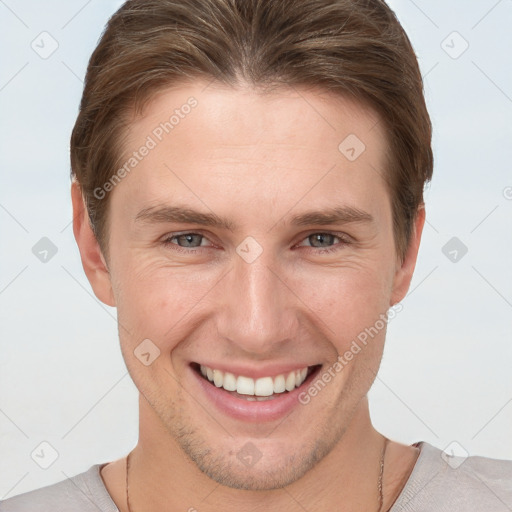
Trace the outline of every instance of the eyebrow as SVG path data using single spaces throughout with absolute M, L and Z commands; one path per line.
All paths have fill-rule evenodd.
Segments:
M 181 223 L 194 224 L 223 229 L 233 232 L 237 226 L 232 222 L 213 213 L 205 213 L 190 208 L 177 206 L 154 206 L 142 210 L 135 216 L 135 222 L 152 223 Z M 373 216 L 367 212 L 351 206 L 340 206 L 321 210 L 316 210 L 304 212 L 294 216 L 287 222 L 294 226 L 338 224 L 354 223 L 358 222 L 369 223 L 375 222 Z

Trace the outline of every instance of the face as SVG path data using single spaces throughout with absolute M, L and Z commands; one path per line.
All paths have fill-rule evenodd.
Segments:
M 145 400 L 141 401 L 141 426 L 164 431 L 203 472 L 221 484 L 244 489 L 275 489 L 299 479 L 336 446 L 373 381 L 381 358 L 385 333 L 381 316 L 404 295 L 402 271 L 394 246 L 390 198 L 382 177 L 386 140 L 376 114 L 360 105 L 320 91 L 283 89 L 264 96 L 250 88 L 229 89 L 200 82 L 158 93 L 141 116 L 132 122 L 124 147 L 129 170 L 111 192 L 109 211 L 109 275 L 113 304 L 117 306 L 121 346 L 129 372 Z M 348 362 L 344 355 L 363 332 L 373 326 L 377 331 Z

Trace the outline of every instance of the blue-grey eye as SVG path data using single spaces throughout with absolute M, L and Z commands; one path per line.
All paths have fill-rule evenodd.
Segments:
M 331 246 L 333 242 L 334 244 L 334 239 L 338 238 L 337 236 L 332 234 L 326 233 L 318 233 L 311 235 L 308 238 L 309 243 L 310 242 L 313 247 L 319 247 L 321 248 L 326 246 L 319 245 L 315 245 L 317 241 L 320 244 L 331 242 Z
M 201 246 L 201 243 L 203 236 L 199 234 L 188 233 L 190 234 L 177 235 L 172 237 L 172 239 L 176 239 L 179 240 L 184 241 L 185 245 L 181 245 L 181 243 L 175 244 L 184 247 L 197 247 Z M 196 242 L 200 242 L 196 245 L 194 245 L 194 238 Z

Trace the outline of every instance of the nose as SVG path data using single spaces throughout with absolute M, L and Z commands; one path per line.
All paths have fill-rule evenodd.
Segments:
M 247 352 L 260 357 L 273 356 L 280 352 L 290 353 L 289 346 L 297 336 L 298 326 L 296 305 L 298 301 L 286 283 L 286 277 L 271 255 L 264 252 L 254 261 L 248 262 L 237 254 L 233 256 L 232 268 L 223 280 L 223 285 L 217 292 L 216 322 L 219 336 L 230 342 L 233 349 Z

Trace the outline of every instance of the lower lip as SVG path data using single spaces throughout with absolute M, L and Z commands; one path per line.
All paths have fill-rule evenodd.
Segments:
M 192 368 L 190 368 L 200 387 L 206 395 L 209 400 L 223 413 L 235 419 L 250 422 L 265 422 L 274 421 L 285 417 L 291 413 L 294 408 L 301 405 L 298 399 L 300 394 L 306 389 L 310 381 L 319 372 L 320 367 L 312 372 L 300 386 L 292 391 L 279 394 L 277 397 L 263 401 L 251 401 L 239 398 L 230 394 L 221 387 L 217 387 L 208 381 Z

